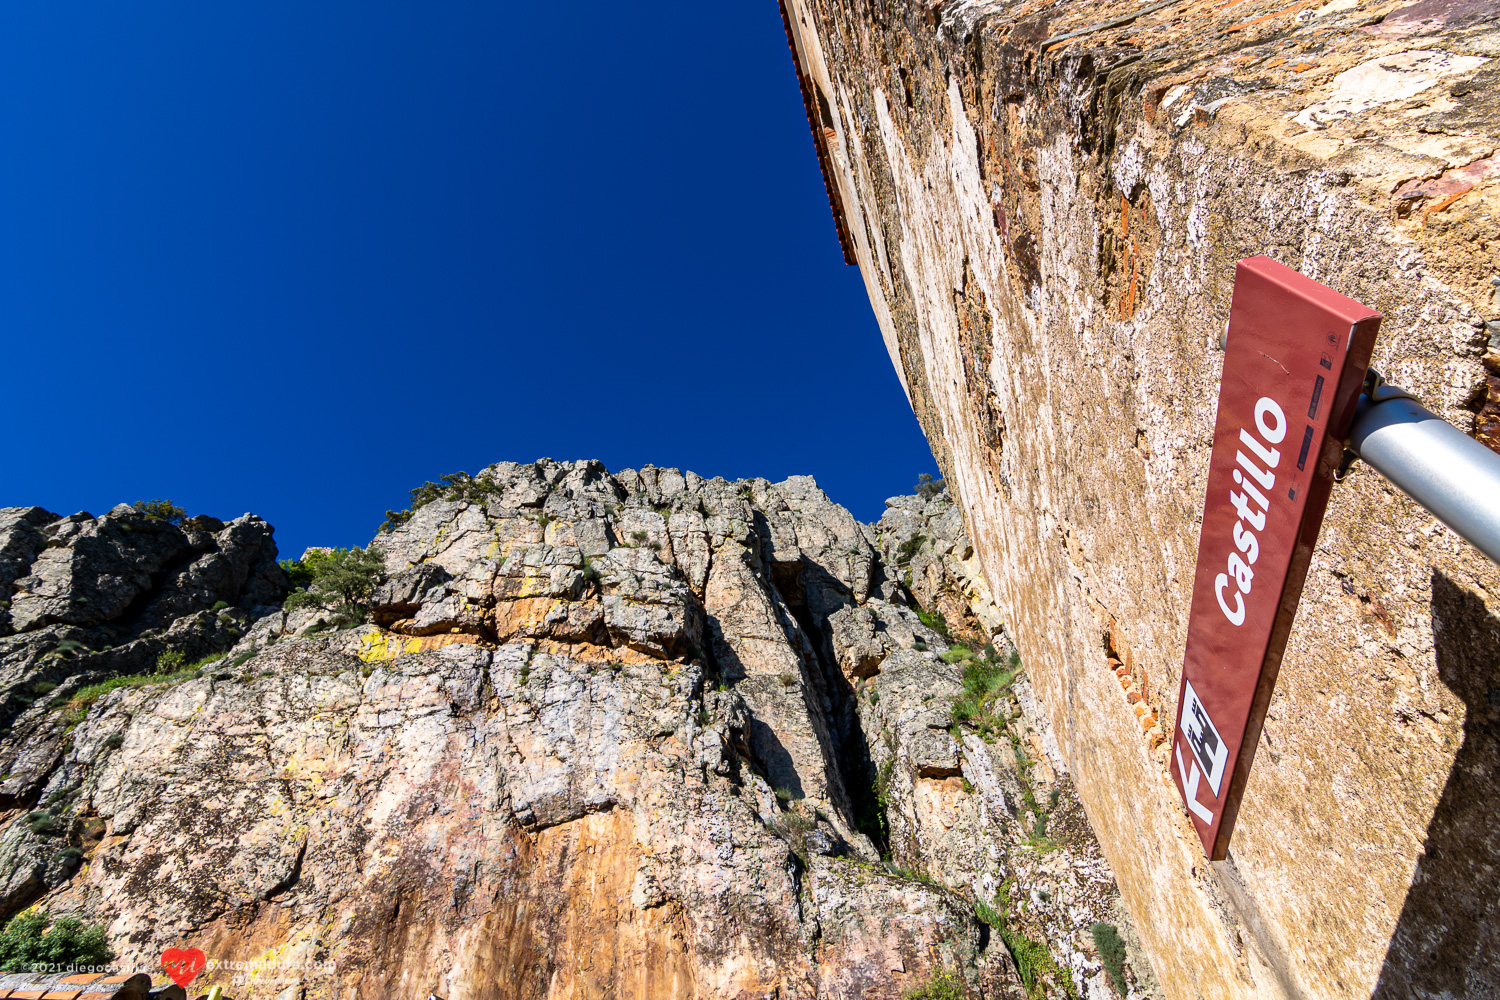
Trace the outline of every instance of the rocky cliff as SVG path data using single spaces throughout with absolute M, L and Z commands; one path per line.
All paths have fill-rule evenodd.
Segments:
M 503 464 L 427 491 L 374 542 L 384 557 L 364 624 L 344 628 L 319 609 L 282 610 L 288 584 L 263 521 L 194 519 L 177 528 L 122 506 L 101 518 L 13 508 L 0 512 L 11 612 L 0 648 L 9 730 L 0 742 L 0 917 L 31 907 L 101 925 L 125 970 L 156 971 L 166 947 L 200 947 L 215 965 L 196 983 L 229 982 L 235 997 L 763 997 L 894 998 L 928 987 L 973 997 L 1073 996 L 1154 995 L 1154 986 L 1047 720 L 1009 642 L 956 508 L 944 492 L 894 499 L 878 525 L 860 524 L 806 478 L 731 482 L 652 468 L 611 474 L 594 462 Z M 1105 924 L 1126 939 L 1111 968 L 1097 936 Z
M 1207 863 L 1170 782 L 1162 737 L 1174 718 L 1234 261 L 1264 253 L 1384 313 L 1374 364 L 1456 424 L 1492 442 L 1500 400 L 1497 362 L 1500 180 L 1500 6 L 1489 0 L 1184 0 L 1162 3 L 784 0 L 786 24 L 845 253 L 860 266 L 888 348 L 971 531 L 976 561 L 1019 648 L 1162 985 L 1169 997 L 1471 997 L 1500 995 L 1500 830 L 1491 781 L 1500 765 L 1500 572 L 1423 511 L 1360 465 L 1335 488 L 1227 862 Z

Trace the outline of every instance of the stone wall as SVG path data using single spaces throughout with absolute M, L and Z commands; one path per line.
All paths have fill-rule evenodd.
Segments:
M 1234 261 L 1264 253 L 1384 313 L 1374 364 L 1465 430 L 1493 428 L 1500 389 L 1484 368 L 1498 316 L 1491 279 L 1499 271 L 1500 4 L 1483 0 L 1390 1 L 1188 0 L 1175 3 L 783 0 L 793 48 L 847 254 L 859 262 L 887 348 L 966 519 L 982 569 L 1019 647 L 1165 991 L 1173 998 L 1482 996 L 1500 992 L 1497 889 L 1500 825 L 1490 792 L 1500 757 L 1500 578 L 1494 566 L 1364 466 L 1335 487 L 1227 862 L 1207 863 L 1169 778 L 1163 735 L 1175 713 Z

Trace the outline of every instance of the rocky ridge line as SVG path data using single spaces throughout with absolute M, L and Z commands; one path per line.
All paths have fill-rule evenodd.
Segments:
M 164 947 L 189 941 L 225 960 L 299 962 L 290 986 L 269 966 L 235 995 L 328 996 L 434 992 L 443 997 L 644 996 L 897 997 L 945 969 L 963 977 L 972 996 L 1024 996 L 1012 950 L 1037 995 L 1113 996 L 1089 934 L 1096 922 L 1123 923 L 1116 890 L 1024 675 L 983 703 L 980 721 L 954 717 L 969 675 L 1011 652 L 954 507 L 943 498 L 895 497 L 878 525 L 862 525 L 807 479 L 726 481 L 650 467 L 611 474 L 596 462 L 493 465 L 461 499 L 433 499 L 378 539 L 387 567 L 367 626 L 334 630 L 316 609 L 286 614 L 269 526 L 248 516 L 212 531 L 202 518 L 176 535 L 138 523 L 129 507 L 77 521 L 15 507 L 0 513 L 17 633 L 0 638 L 4 705 L 24 703 L 0 749 L 7 812 L 0 815 L 0 908 L 34 905 L 107 924 L 120 957 L 149 967 Z M 70 695 L 110 671 L 143 673 L 164 649 L 229 655 L 176 682 L 120 687 L 69 713 Z M 1131 996 L 1151 992 L 1147 966 L 1131 955 Z M 72 596 L 111 595 L 92 616 L 74 611 Z M 73 637 L 88 648 L 71 656 L 37 651 Z M 264 528 L 253 557 L 243 539 Z

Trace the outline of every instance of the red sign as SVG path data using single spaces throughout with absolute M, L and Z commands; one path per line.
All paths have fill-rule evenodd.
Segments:
M 1379 326 L 1379 314 L 1264 256 L 1239 261 L 1234 287 L 1170 767 L 1210 860 L 1224 860 L 1332 484 Z

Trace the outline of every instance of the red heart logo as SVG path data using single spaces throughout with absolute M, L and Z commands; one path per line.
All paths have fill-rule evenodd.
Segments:
M 206 956 L 202 950 L 169 948 L 165 950 L 161 958 L 161 963 L 169 976 L 177 985 L 185 989 L 204 967 L 206 963 Z

